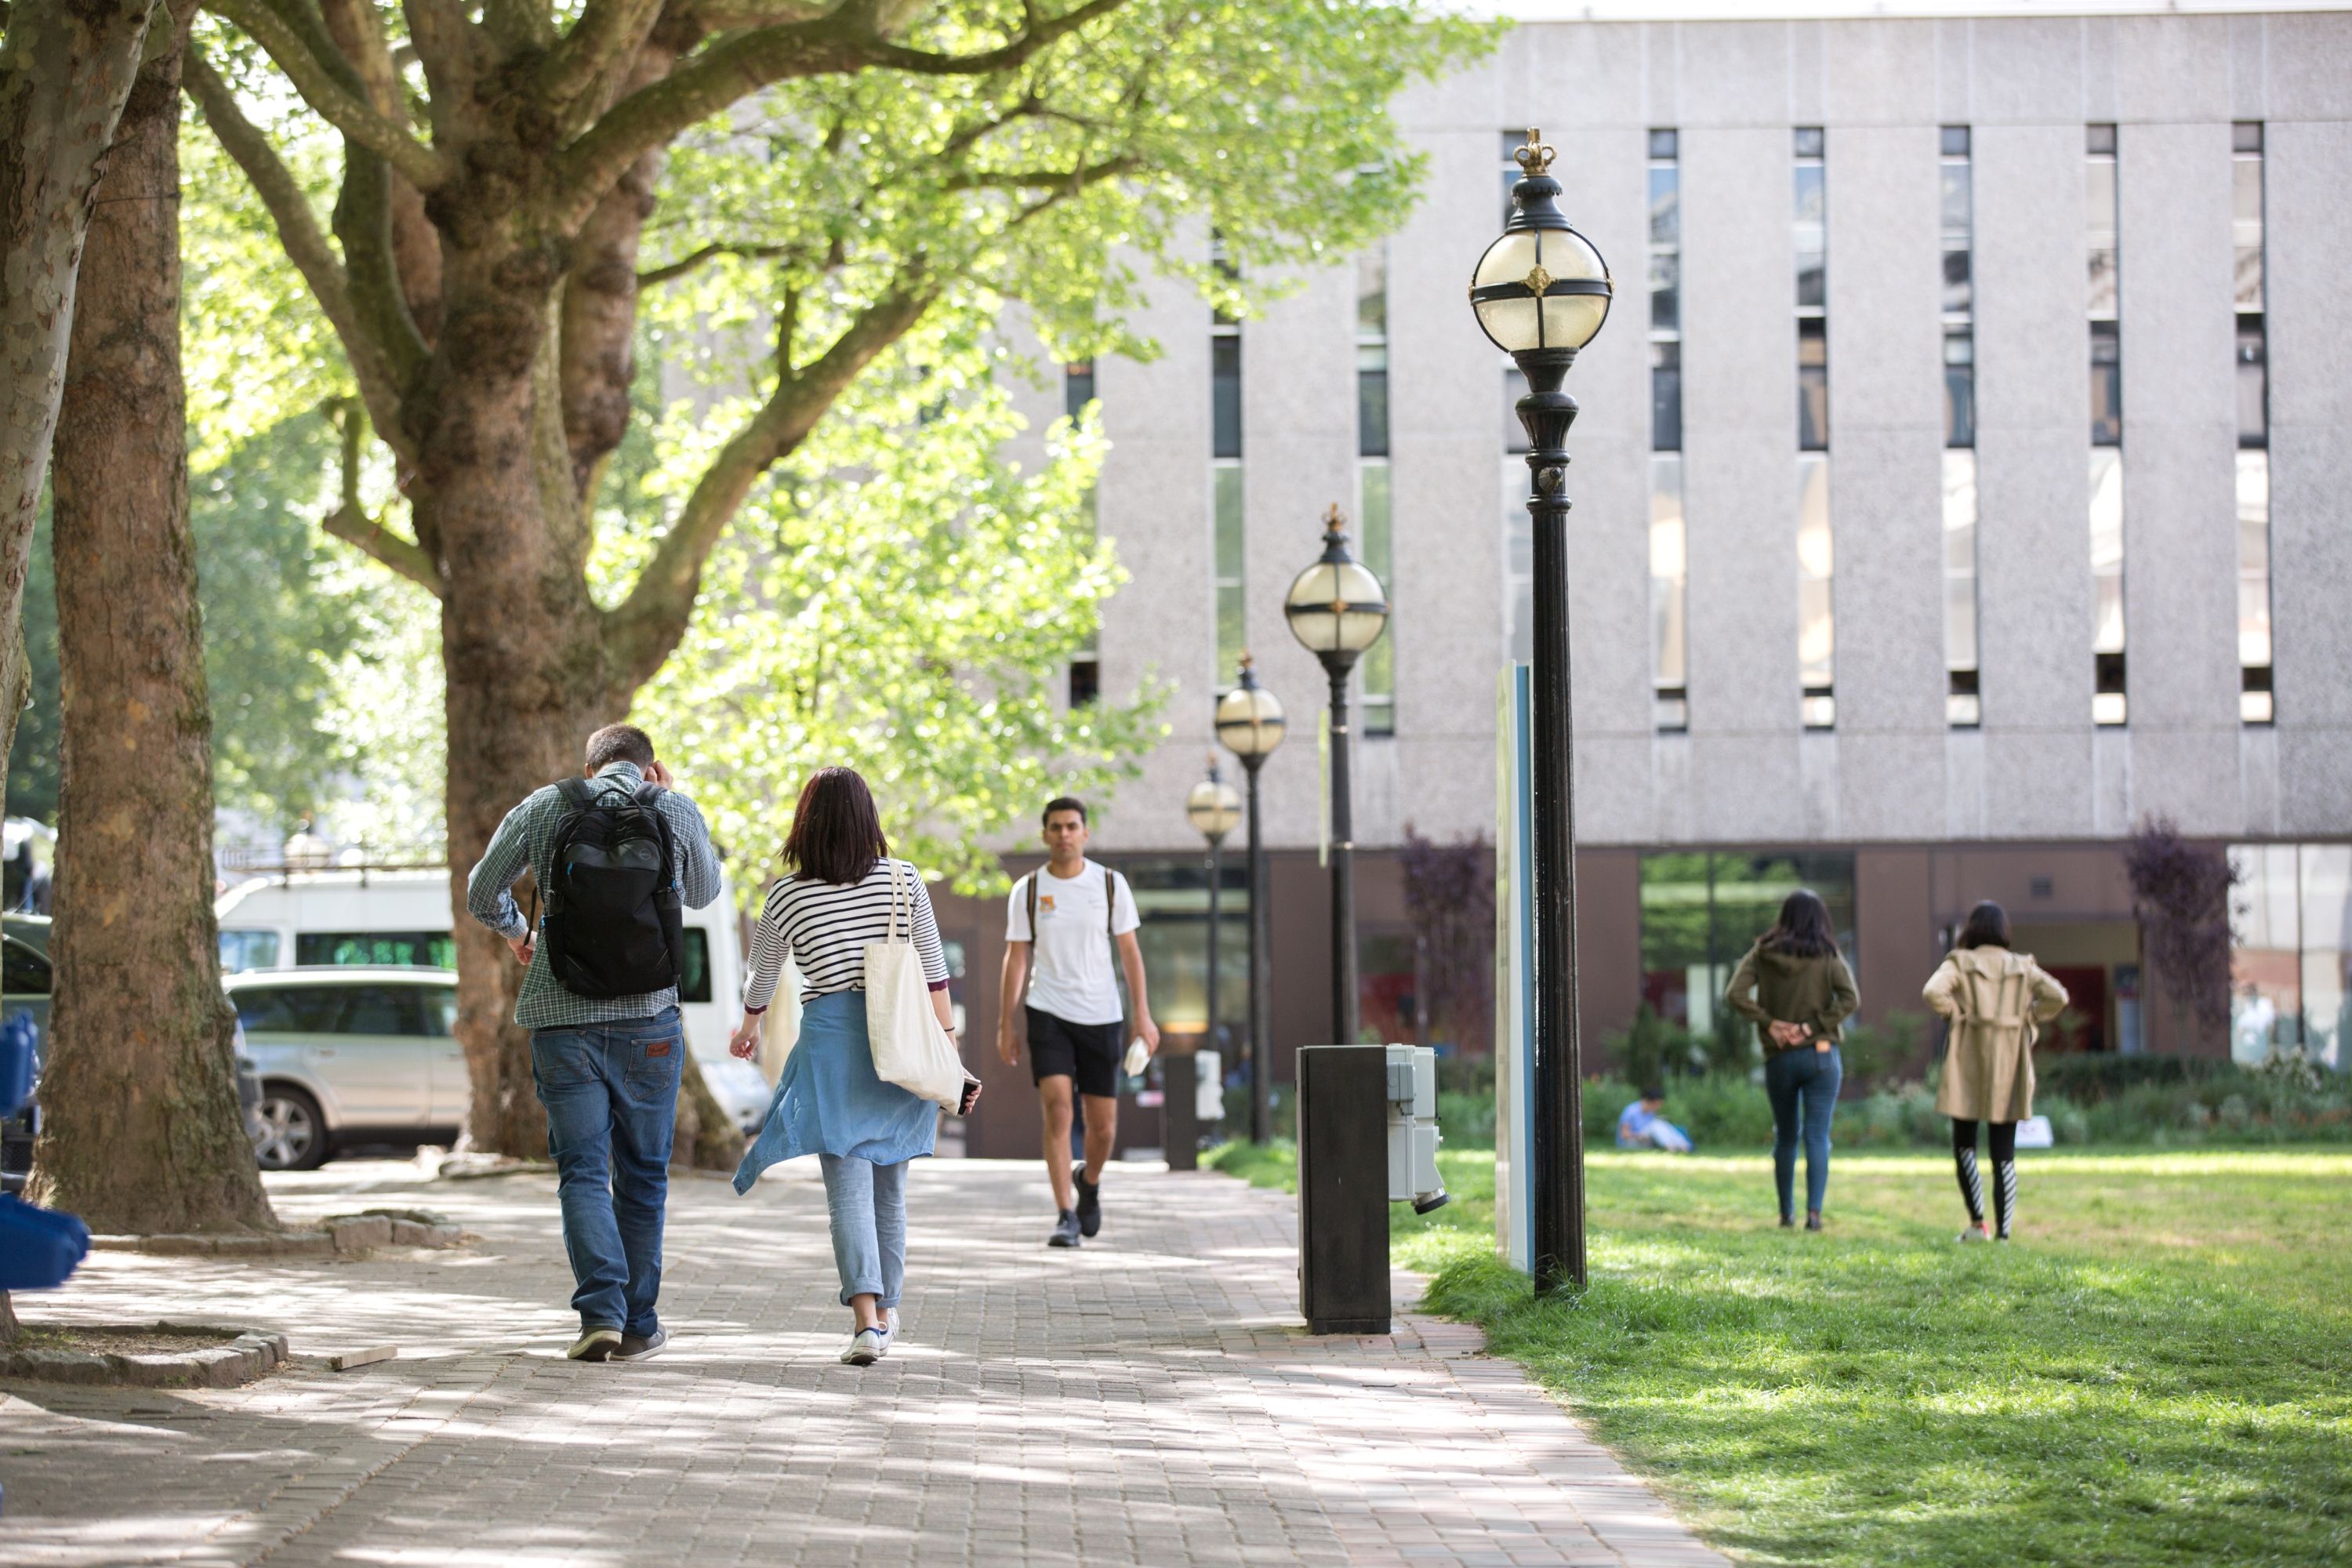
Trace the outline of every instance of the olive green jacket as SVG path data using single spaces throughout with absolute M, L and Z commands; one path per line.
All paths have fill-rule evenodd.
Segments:
M 1725 1002 L 1735 1011 L 1753 1021 L 1759 1042 L 1768 1057 L 1788 1048 L 1770 1039 L 1768 1025 L 1776 1020 L 1801 1023 L 1809 1030 L 1806 1046 L 1822 1039 L 1842 1040 L 1844 1022 L 1859 1008 L 1858 990 L 1846 962 L 1834 952 L 1816 957 L 1799 957 L 1764 948 L 1760 939 L 1741 960 L 1729 983 Z

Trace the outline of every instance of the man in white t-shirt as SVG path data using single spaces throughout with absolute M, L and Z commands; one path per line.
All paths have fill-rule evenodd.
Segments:
M 1115 946 L 1134 1008 L 1133 1034 L 1156 1052 L 1160 1035 L 1149 1010 L 1143 965 L 1136 935 L 1141 921 L 1126 878 L 1085 858 L 1089 834 L 1085 805 L 1064 795 L 1045 806 L 1042 837 L 1049 855 L 1046 867 L 1017 880 L 1009 898 L 1007 939 L 1002 975 L 998 1049 L 1005 1064 L 1019 1064 L 1022 1037 L 1014 1020 L 1025 1012 L 1025 1036 L 1044 1114 L 1044 1151 L 1058 1213 L 1048 1246 L 1074 1248 L 1100 1227 L 1099 1181 L 1114 1147 L 1118 1085 L 1125 1047 L 1121 1001 L 1110 958 Z M 1074 1181 L 1070 1145 L 1074 1089 L 1084 1100 L 1085 1165 Z

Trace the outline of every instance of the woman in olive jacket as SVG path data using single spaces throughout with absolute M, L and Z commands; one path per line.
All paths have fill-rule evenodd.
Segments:
M 1956 1167 L 1971 1225 L 1958 1238 L 1964 1242 L 1987 1240 L 1982 1186 L 1976 1159 L 1978 1121 L 1987 1121 L 1994 1174 L 1993 1204 L 1999 1240 L 2010 1239 L 2017 1194 L 2015 1123 L 2031 1115 L 2035 1079 L 2031 1054 L 2040 1025 L 2056 1017 L 2068 1003 L 2067 992 L 2030 956 L 2012 952 L 2005 910 L 1988 900 L 1973 909 L 1956 944 L 1926 984 L 1922 998 L 1934 1012 L 1949 1021 L 1948 1049 L 1935 1109 L 1952 1119 Z
M 1839 952 L 1825 904 L 1811 890 L 1800 889 L 1784 900 L 1776 925 L 1759 938 L 1735 971 L 1725 999 L 1732 1009 L 1753 1021 L 1766 1057 L 1766 1088 L 1775 1121 L 1774 1169 L 1781 1226 L 1792 1226 L 1795 1153 L 1801 1135 L 1807 1153 L 1807 1230 L 1821 1231 L 1829 1163 L 1831 1121 L 1842 1079 L 1842 1059 L 1838 1047 L 1845 1021 L 1858 1008 L 1858 993 L 1851 971 Z

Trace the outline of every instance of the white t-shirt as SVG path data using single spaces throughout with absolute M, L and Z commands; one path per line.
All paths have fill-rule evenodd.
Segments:
M 1041 867 L 1036 872 L 1036 931 L 1030 930 L 1028 879 L 1016 879 L 1008 900 L 1008 941 L 1034 942 L 1026 1005 L 1071 1023 L 1095 1025 L 1120 1022 L 1123 1009 L 1112 961 L 1112 936 L 1135 931 L 1141 924 L 1128 879 L 1112 871 L 1116 909 L 1106 909 L 1106 868 L 1084 859 L 1077 876 L 1065 879 Z

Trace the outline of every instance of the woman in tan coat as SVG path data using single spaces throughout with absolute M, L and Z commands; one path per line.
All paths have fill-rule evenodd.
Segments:
M 2011 952 L 2008 919 L 2000 904 L 1985 900 L 1973 909 L 1957 942 L 1922 991 L 1927 1006 L 1949 1022 L 1948 1049 L 1935 1109 L 1952 1119 L 1954 1152 L 1960 1188 L 1972 1223 L 1958 1237 L 1964 1242 L 1987 1240 L 1982 1186 L 1976 1158 L 1978 1122 L 1987 1121 L 1994 1176 L 1994 1212 L 1999 1240 L 2011 1237 L 2016 1199 L 2015 1123 L 2031 1115 L 2035 1079 L 2031 1054 L 2040 1026 L 2055 1017 L 2068 1003 L 2067 992 L 2030 956 Z

